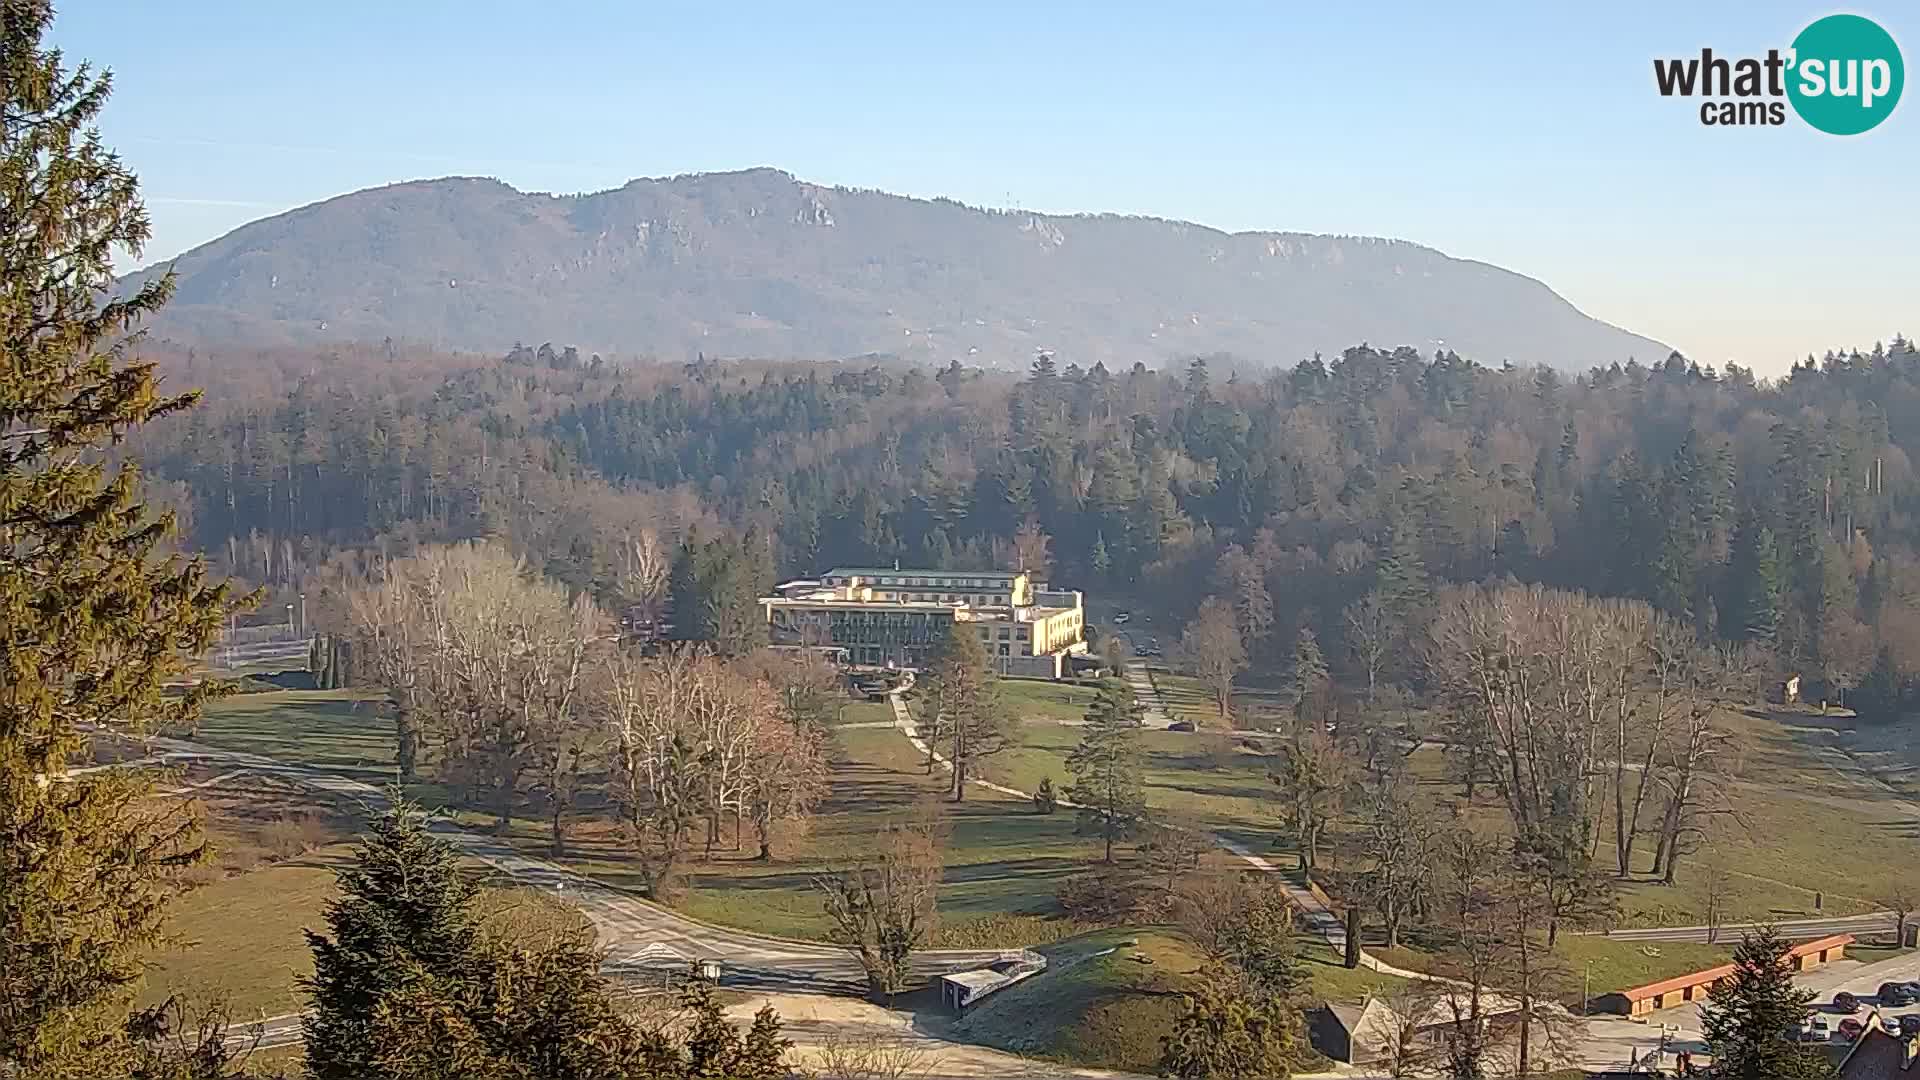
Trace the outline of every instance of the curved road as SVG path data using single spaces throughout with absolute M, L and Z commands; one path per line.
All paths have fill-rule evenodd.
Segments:
M 863 969 L 851 951 L 841 946 L 779 939 L 705 924 L 548 861 L 526 855 L 499 838 L 466 830 L 440 819 L 429 828 L 466 856 L 487 864 L 527 886 L 542 889 L 578 905 L 595 924 L 607 953 L 606 973 L 618 976 L 687 970 L 689 963 L 707 958 L 722 961 L 725 985 L 750 989 L 859 994 L 866 989 Z M 372 813 L 383 812 L 390 803 L 382 791 L 362 781 L 253 754 L 222 750 L 178 739 L 152 738 L 146 744 L 168 759 L 201 761 L 239 771 L 278 777 L 357 804 Z M 916 967 L 929 975 L 977 967 L 1009 956 L 1009 950 L 947 950 L 916 953 Z

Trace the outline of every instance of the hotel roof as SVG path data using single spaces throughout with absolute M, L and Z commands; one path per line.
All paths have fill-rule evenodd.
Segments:
M 835 567 L 822 576 L 829 577 L 856 576 L 862 577 L 889 576 L 909 577 L 980 578 L 1007 580 L 1028 573 L 1028 571 L 895 568 L 887 567 Z

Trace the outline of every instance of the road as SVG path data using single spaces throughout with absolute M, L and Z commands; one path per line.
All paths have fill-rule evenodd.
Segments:
M 784 940 L 702 923 L 555 864 L 517 851 L 503 839 L 466 830 L 440 819 L 431 825 L 432 832 L 467 856 L 485 863 L 522 884 L 547 891 L 577 905 L 595 924 L 607 953 L 606 972 L 615 976 L 684 971 L 696 960 L 717 959 L 723 963 L 723 985 L 745 989 L 858 995 L 865 990 L 864 972 L 850 950 L 832 945 Z M 362 781 L 253 754 L 226 751 L 178 739 L 148 739 L 149 748 L 173 760 L 196 760 L 228 770 L 228 776 L 249 772 L 281 778 L 358 805 L 377 815 L 389 804 L 384 792 Z M 1006 950 L 947 950 L 916 953 L 916 965 L 928 975 L 982 966 L 1007 955 Z
M 1768 924 L 1783 935 L 1794 940 L 1803 940 L 1850 932 L 1859 936 L 1874 934 L 1892 935 L 1896 927 L 1895 915 L 1889 911 L 1831 918 L 1784 921 Z M 1704 926 L 1686 926 L 1615 930 L 1592 935 L 1625 941 L 1678 942 L 1707 943 L 1710 930 Z M 1744 932 L 1759 929 L 1762 924 L 1722 924 L 1714 936 L 1717 941 L 1731 944 L 1738 941 Z

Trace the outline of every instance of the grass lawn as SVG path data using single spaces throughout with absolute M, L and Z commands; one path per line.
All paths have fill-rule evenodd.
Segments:
M 211 702 L 193 739 L 215 748 L 252 753 L 325 768 L 373 783 L 393 779 L 395 746 L 392 723 L 381 715 L 376 703 L 380 696 L 365 689 L 325 691 L 287 691 L 237 695 Z
M 168 928 L 174 944 L 159 951 L 150 964 L 142 996 L 143 1005 L 156 1003 L 177 990 L 204 999 L 211 995 L 225 995 L 237 1021 L 286 1014 L 300 1008 L 294 979 L 312 971 L 312 957 L 300 931 L 321 926 L 320 907 L 335 894 L 334 866 L 347 856 L 347 846 L 338 844 L 299 859 L 216 880 L 191 891 L 171 906 Z
M 1593 997 L 1713 967 L 1730 961 L 1733 947 L 1729 944 L 1710 945 L 1695 943 L 1618 941 L 1595 935 L 1563 935 L 1556 944 L 1555 950 L 1565 963 L 1573 984 L 1570 1003 L 1576 1003 L 1589 984 Z
M 1169 1030 L 1184 1008 L 1182 996 L 1201 960 L 1186 942 L 1173 934 L 1149 931 L 1109 930 L 1083 936 L 1049 949 L 1050 970 L 989 997 L 950 1025 L 954 1035 L 967 1041 L 1048 1060 L 1151 1073 L 1160 1057 L 1160 1037 Z
M 1162 928 L 1104 930 L 1077 937 L 1042 950 L 1049 956 L 1050 970 L 990 997 L 947 1026 L 951 1034 L 964 1040 L 1049 1060 L 1152 1074 L 1161 1054 L 1160 1042 L 1184 1009 L 1183 992 L 1192 987 L 1204 961 L 1181 934 Z M 1329 950 L 1320 949 L 1305 956 L 1312 975 L 1310 1000 L 1358 1001 L 1369 991 L 1382 989 L 1402 981 L 1370 972 L 1347 972 Z
M 1318 1002 L 1345 1003 L 1360 1003 L 1367 997 L 1387 994 L 1408 981 L 1398 976 L 1388 975 L 1365 968 L 1349 969 L 1344 966 L 1342 955 L 1330 946 L 1302 937 L 1300 946 L 1302 960 L 1307 964 L 1310 975 L 1310 995 Z M 1418 970 L 1418 966 L 1389 961 L 1410 970 Z
M 1708 945 L 1695 943 L 1617 941 L 1602 936 L 1562 934 L 1554 947 L 1565 980 L 1559 996 L 1567 1007 L 1578 1010 L 1582 996 L 1590 990 L 1592 997 L 1720 965 L 1731 960 L 1731 944 Z M 1411 971 L 1435 971 L 1440 967 L 1435 954 L 1405 945 L 1392 949 L 1370 948 L 1368 952 L 1385 962 Z
M 1055 891 L 1061 878 L 1086 870 L 1098 853 L 1092 841 L 1075 836 L 1073 814 L 1037 815 L 1029 803 L 971 787 L 963 804 L 944 801 L 951 780 L 944 770 L 925 776 L 923 757 L 896 730 L 846 728 L 836 731 L 830 794 L 803 830 L 776 837 L 773 860 L 760 863 L 750 828 L 736 849 L 730 821 L 712 859 L 698 859 L 688 867 L 687 888 L 673 905 L 695 918 L 763 933 L 819 940 L 831 929 L 812 883 L 816 875 L 847 865 L 870 850 L 880 829 L 907 819 L 923 801 L 944 806 L 950 830 L 944 883 L 939 895 L 940 925 L 931 944 L 956 947 L 1022 945 L 1059 938 L 1083 928 L 1056 916 Z M 574 825 L 567 864 L 617 887 L 638 891 L 644 886 L 631 850 L 608 822 L 581 820 Z M 532 854 L 547 855 L 548 837 L 544 821 L 516 816 L 508 839 Z M 463 812 L 459 820 L 477 827 L 492 827 L 489 815 Z
M 1818 889 L 1827 915 L 1870 910 L 1920 853 L 1920 824 L 1899 813 L 1888 796 L 1812 745 L 1794 717 L 1756 712 L 1728 718 L 1740 732 L 1740 775 L 1731 795 L 1737 814 L 1722 821 L 1710 847 L 1683 860 L 1675 886 L 1637 880 L 1620 885 L 1621 927 L 1703 922 L 1705 860 L 1718 859 L 1730 883 L 1729 922 L 1812 916 Z M 818 938 L 827 928 L 810 884 L 813 876 L 861 853 L 879 828 L 947 789 L 946 774 L 924 775 L 921 755 L 894 730 L 865 726 L 837 728 L 832 792 L 805 832 L 781 837 L 771 863 L 754 862 L 749 837 L 693 867 L 684 909 L 697 917 L 769 933 Z M 945 939 L 1048 940 L 1076 928 L 1048 921 L 1059 880 L 1088 866 L 1094 846 L 1073 835 L 1074 814 L 1034 815 L 1027 803 L 974 788 L 952 813 L 952 839 L 942 903 Z M 1270 743 L 1229 733 L 1143 731 L 1148 804 L 1161 812 L 1238 839 L 1263 852 L 1282 850 L 1268 770 Z M 198 736 L 210 744 L 323 765 L 376 782 L 391 776 L 391 728 L 361 693 L 335 691 L 252 694 L 212 704 Z M 981 777 L 1027 791 L 1048 777 L 1062 791 L 1072 782 L 1063 764 L 1082 733 L 1076 721 L 1094 694 L 1091 687 L 1006 679 L 1001 692 L 1022 723 L 1020 746 L 983 762 Z M 616 885 L 638 886 L 632 856 L 611 825 L 587 812 L 580 819 L 570 861 Z M 1460 800 L 1441 750 L 1428 746 L 1409 761 L 1422 800 L 1437 808 Z M 850 701 L 837 718 L 846 724 L 886 723 L 892 716 L 885 702 Z M 1203 690 L 1191 680 L 1159 674 L 1179 707 L 1211 709 Z M 531 851 L 546 853 L 545 827 L 530 815 L 514 822 L 513 838 Z M 1334 829 L 1322 860 L 1351 857 L 1359 826 L 1349 821 Z M 1485 788 L 1467 815 L 1493 829 L 1504 826 L 1505 813 Z M 427 784 L 417 794 L 435 804 L 451 803 L 455 794 Z M 1653 845 L 1644 840 L 1637 860 L 1644 865 Z M 1598 847 L 1604 861 L 1612 845 L 1604 834 Z M 469 813 L 466 821 L 491 824 L 482 814 Z
M 1219 710 L 1210 690 L 1198 678 L 1175 674 L 1162 667 L 1150 666 L 1150 675 L 1172 719 L 1190 721 L 1200 728 L 1221 726 Z

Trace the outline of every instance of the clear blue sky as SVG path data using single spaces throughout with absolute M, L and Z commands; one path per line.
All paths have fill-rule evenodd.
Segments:
M 1043 210 L 1141 212 L 1232 228 L 1397 236 L 1540 277 L 1589 313 L 1670 342 L 1703 362 L 1739 361 L 1775 373 L 1798 354 L 1920 330 L 1920 91 L 1871 134 L 1841 140 L 1804 127 L 1707 129 L 1691 103 L 1658 98 L 1651 73 L 1654 56 L 1762 53 L 1834 9 L 1875 17 L 1920 63 L 1920 5 L 1882 0 L 1850 9 L 1782 2 L 1569 4 L 1295 3 L 545 3 L 338 0 L 328 4 L 65 2 L 56 23 L 56 42 L 117 74 L 104 131 L 143 178 L 156 230 L 145 261 L 168 257 L 255 218 L 363 187 L 446 174 L 494 175 L 524 190 L 597 191 L 643 176 L 773 165 L 813 181 Z

